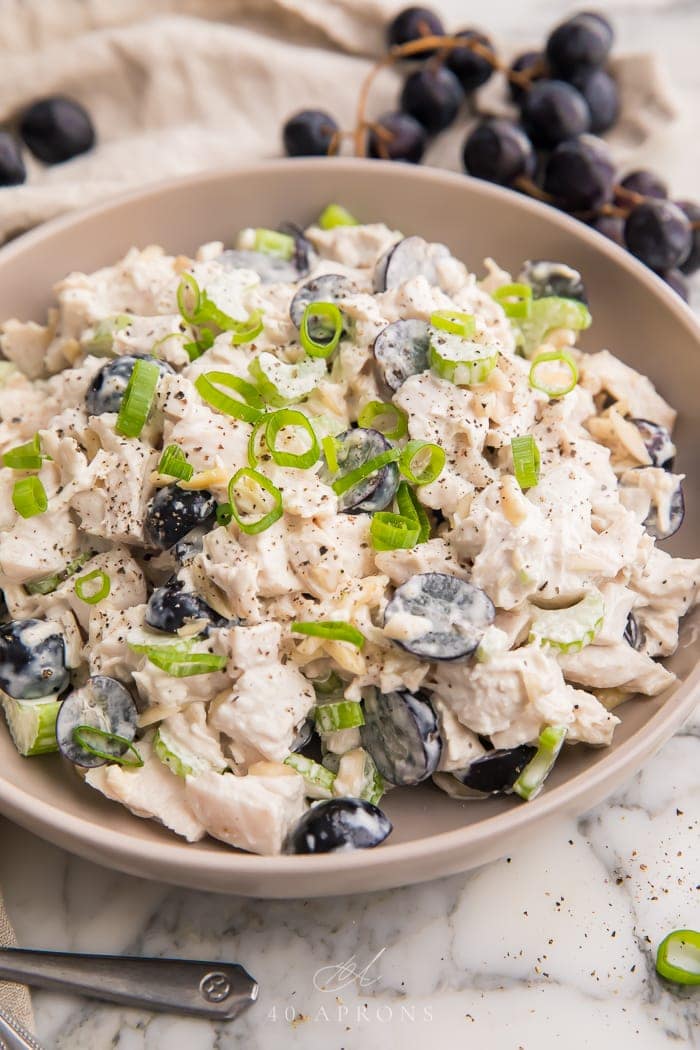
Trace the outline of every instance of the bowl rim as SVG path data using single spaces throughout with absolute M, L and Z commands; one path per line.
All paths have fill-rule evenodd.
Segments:
M 385 843 L 377 850 L 308 855 L 258 855 L 220 846 L 208 852 L 176 838 L 152 842 L 68 812 L 44 798 L 40 802 L 0 774 L 0 805 L 7 816 L 36 830 L 50 840 L 90 846 L 113 863 L 117 857 L 136 871 L 147 855 L 150 868 L 166 881 L 171 867 L 192 876 L 205 870 L 213 874 L 264 875 L 331 876 L 359 868 L 371 872 L 386 865 L 409 864 L 430 849 L 433 854 L 447 855 L 467 844 L 476 849 L 493 836 L 508 831 L 513 838 L 559 812 L 584 811 L 588 795 L 593 803 L 606 794 L 604 785 L 612 764 L 629 777 L 649 755 L 659 748 L 694 710 L 700 685 L 700 662 L 683 681 L 672 687 L 662 705 L 644 726 L 609 752 L 608 756 L 530 802 L 491 816 L 462 828 L 422 836 L 405 843 Z M 9 264 L 14 257 L 56 235 L 154 197 L 189 188 L 193 193 L 214 182 L 227 182 L 242 177 L 267 177 L 273 172 L 317 170 L 320 166 L 374 173 L 381 178 L 404 179 L 421 183 L 459 185 L 469 193 L 518 206 L 590 245 L 629 272 L 681 321 L 700 348 L 700 322 L 687 304 L 659 277 L 626 251 L 584 223 L 541 202 L 518 194 L 516 204 L 514 191 L 455 172 L 386 161 L 339 157 L 276 159 L 238 166 L 230 166 L 153 182 L 91 206 L 56 217 L 23 234 L 0 248 L 0 264 Z

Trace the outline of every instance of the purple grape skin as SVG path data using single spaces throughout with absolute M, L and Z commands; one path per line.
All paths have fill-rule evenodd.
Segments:
M 472 92 L 487 82 L 494 72 L 494 67 L 488 60 L 469 48 L 465 47 L 452 49 L 447 55 L 446 64 L 458 79 L 465 93 Z M 474 41 L 494 53 L 493 44 L 487 36 L 475 30 L 468 29 L 460 31 L 453 35 Z
M 692 243 L 690 252 L 679 268 L 683 274 L 689 276 L 696 272 L 700 267 L 700 226 L 691 229 L 692 237 Z M 677 201 L 677 205 L 686 216 L 691 224 L 696 223 L 700 223 L 700 205 L 689 201 Z
M 328 155 L 335 134 L 338 130 L 338 126 L 333 117 L 324 111 L 308 109 L 300 111 L 288 118 L 283 127 L 283 142 L 285 150 L 288 156 L 319 156 Z
M 404 9 L 398 13 L 387 26 L 386 37 L 389 48 L 412 42 L 426 36 L 441 36 L 445 34 L 443 23 L 436 13 L 425 7 L 415 6 Z M 420 61 L 428 58 L 435 53 L 435 49 L 428 49 L 410 57 L 412 61 Z
M 421 69 L 411 74 L 406 80 L 401 94 L 400 103 L 401 109 L 420 122 L 428 132 L 434 134 L 444 130 L 453 123 L 464 97 L 462 87 L 454 74 L 444 67 Z
M 620 247 L 624 248 L 624 221 L 621 217 L 612 215 L 600 215 L 591 221 L 591 227 L 616 244 Z
M 692 231 L 690 223 L 683 211 L 670 201 L 650 199 L 634 207 L 630 212 L 626 220 L 624 233 L 626 246 L 630 252 L 652 269 L 658 272 L 672 270 L 681 265 L 689 255 L 692 245 Z
M 680 269 L 673 269 L 661 274 L 666 283 L 687 303 L 689 299 L 689 290 L 686 278 Z
M 616 122 L 619 116 L 620 108 L 620 101 L 617 83 L 604 69 L 589 68 L 581 70 L 572 76 L 570 83 L 580 91 L 588 106 L 591 118 L 590 123 L 591 132 L 600 133 L 610 129 Z
M 27 147 L 39 160 L 50 165 L 63 162 L 90 150 L 95 144 L 95 131 L 89 113 L 78 101 L 62 96 L 53 96 L 36 101 L 23 112 L 20 119 L 19 132 Z
M 612 46 L 613 38 L 612 26 L 603 16 L 589 12 L 580 12 L 554 28 L 547 41 L 546 48 L 547 58 L 552 68 L 560 75 L 571 75 L 583 66 L 600 67 L 606 62 Z
M 511 185 L 519 175 L 531 177 L 535 173 L 536 161 L 534 150 L 530 141 L 522 130 L 508 121 L 500 119 L 493 119 L 477 125 L 466 138 L 463 149 L 463 163 L 467 173 L 481 179 L 507 186 Z
M 0 187 L 16 185 L 26 182 L 26 170 L 20 146 L 16 138 L 7 132 L 0 131 Z
M 381 137 L 374 128 L 370 130 L 368 140 L 369 157 L 419 164 L 427 147 L 427 134 L 422 124 L 408 114 L 397 111 L 383 114 L 376 122 L 379 127 L 385 129 L 392 137 L 388 139 Z
M 543 52 L 537 51 L 527 51 L 516 57 L 509 67 L 511 71 L 522 73 L 528 73 L 533 67 L 542 65 L 542 71 L 531 78 L 531 84 L 543 79 L 547 76 L 544 66 L 545 61 Z M 508 80 L 508 88 L 511 99 L 520 105 L 526 93 L 526 90 L 513 81 Z
M 596 209 L 613 198 L 615 170 L 609 150 L 604 142 L 591 135 L 583 135 L 577 138 L 561 143 L 553 152 L 545 165 L 544 190 L 555 197 L 558 204 L 570 211 L 586 211 Z
M 522 106 L 522 118 L 525 129 L 535 146 L 548 148 L 555 147 L 561 142 L 588 131 L 591 117 L 586 101 L 576 88 L 562 80 L 543 80 L 538 82 L 526 93 Z
M 643 196 L 659 199 L 666 199 L 668 195 L 668 188 L 666 183 L 654 173 L 645 169 L 639 169 L 629 173 L 620 181 L 620 185 L 625 189 Z

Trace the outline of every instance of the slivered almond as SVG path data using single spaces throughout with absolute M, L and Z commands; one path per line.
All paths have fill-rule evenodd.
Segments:
M 529 505 L 523 494 L 514 476 L 507 475 L 501 479 L 500 487 L 503 512 L 508 521 L 515 526 L 519 525 L 527 518 Z
M 178 481 L 178 486 L 185 490 L 197 490 L 226 485 L 228 481 L 228 473 L 221 467 L 216 467 L 193 474 L 189 481 L 182 480 Z

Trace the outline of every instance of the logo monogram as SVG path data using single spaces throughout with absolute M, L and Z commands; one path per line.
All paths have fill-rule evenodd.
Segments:
M 200 991 L 206 1000 L 213 1003 L 218 1003 L 224 1001 L 229 995 L 231 991 L 231 985 L 229 980 L 225 974 L 221 972 L 211 972 L 204 976 L 200 983 Z

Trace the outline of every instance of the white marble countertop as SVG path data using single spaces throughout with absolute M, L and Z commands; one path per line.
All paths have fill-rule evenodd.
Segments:
M 261 983 L 260 1000 L 238 1021 L 228 1026 L 147 1014 L 46 993 L 34 994 L 39 1036 L 48 1050 L 222 1050 L 240 1045 L 255 1050 L 283 1047 L 366 1050 L 388 1046 L 460 1045 L 491 1050 L 534 1050 L 632 1047 L 647 1050 L 700 1046 L 700 991 L 665 987 L 654 974 L 654 948 L 669 929 L 700 924 L 700 712 L 631 783 L 579 821 L 561 820 L 525 848 L 476 872 L 398 891 L 317 901 L 269 902 L 183 891 L 108 872 L 63 852 L 0 820 L 0 881 L 21 945 L 58 949 L 240 960 Z M 656 48 L 670 65 L 683 112 L 654 163 L 679 196 L 697 196 L 700 165 L 700 72 L 696 52 L 700 31 L 700 3 L 677 0 L 617 0 L 604 6 L 618 27 L 620 52 Z M 559 0 L 531 0 L 515 9 L 512 0 L 477 0 L 469 5 L 470 21 L 516 47 L 537 41 L 570 7 Z M 313 980 L 319 970 L 350 962 L 358 976 L 334 991 L 318 991 Z M 460 0 L 434 4 L 459 20 Z M 322 986 L 330 970 L 315 979 Z

